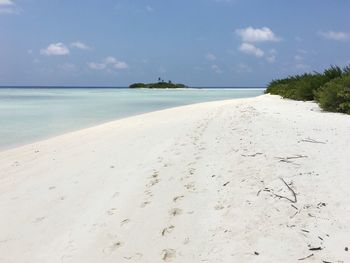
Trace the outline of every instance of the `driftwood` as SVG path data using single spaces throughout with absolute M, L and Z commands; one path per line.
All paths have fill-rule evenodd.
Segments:
M 306 138 L 308 139 L 303 139 L 298 142 L 302 142 L 315 143 L 323 144 L 327 144 L 325 143 L 327 142 L 317 141 L 311 138 Z
M 297 259 L 300 261 L 307 259 L 315 255 L 313 254 L 311 254 L 303 258 Z
M 228 185 L 230 182 L 230 181 L 227 182 L 223 184 L 224 187 Z
M 286 185 L 288 189 L 293 195 L 293 199 L 287 198 L 289 197 L 279 195 L 274 193 L 272 194 L 275 195 L 277 197 L 288 200 L 289 201 L 293 203 L 297 203 L 297 199 L 295 191 L 286 183 L 284 179 L 280 177 L 280 178 L 285 185 Z
M 322 248 L 320 247 L 313 247 L 315 248 L 311 248 L 308 250 L 313 251 L 322 250 Z
M 242 155 L 240 156 L 247 157 L 254 157 L 258 155 L 262 155 L 263 153 L 258 152 L 254 154 Z
M 281 157 L 276 157 L 274 158 L 281 159 L 287 159 L 287 160 L 291 159 L 306 158 L 309 156 L 301 155 L 294 155 L 296 156 Z
M 276 157 L 274 158 L 279 159 L 279 162 L 292 163 L 294 162 L 291 160 L 295 159 L 304 158 L 308 158 L 308 156 L 302 155 L 297 155 L 295 156 L 280 157 Z

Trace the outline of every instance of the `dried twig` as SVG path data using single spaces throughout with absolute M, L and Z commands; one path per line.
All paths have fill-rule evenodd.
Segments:
M 322 248 L 320 247 L 313 247 L 315 248 L 311 248 L 308 250 L 313 251 L 322 250 Z
M 294 209 L 298 210 L 298 209 L 295 205 L 291 204 L 291 205 Z
M 307 259 L 315 255 L 313 254 L 311 254 L 303 258 L 297 259 L 300 261 Z
M 315 140 L 311 138 L 306 138 L 308 139 L 303 139 L 299 141 L 301 142 L 316 143 L 322 144 L 326 144 L 326 142 L 318 141 Z
M 291 160 L 296 159 L 302 158 L 306 158 L 309 156 L 301 155 L 298 155 L 294 156 L 280 157 L 276 157 L 274 158 L 279 159 L 279 162 L 291 163 L 295 163 Z
M 287 159 L 287 160 L 291 159 L 306 158 L 309 156 L 301 155 L 296 155 L 294 156 L 280 157 L 276 157 L 274 158 L 281 159 Z
M 297 203 L 297 199 L 296 194 L 292 188 L 286 183 L 284 179 L 280 177 L 280 178 L 282 181 L 287 187 L 292 194 L 293 194 L 294 200 L 291 199 L 285 196 L 283 196 L 273 193 L 276 197 L 282 198 L 287 200 L 293 203 Z
M 227 182 L 223 184 L 224 187 L 228 185 L 230 182 L 230 181 Z
M 254 154 L 242 155 L 240 156 L 247 157 L 254 157 L 258 155 L 262 155 L 263 153 L 258 152 Z

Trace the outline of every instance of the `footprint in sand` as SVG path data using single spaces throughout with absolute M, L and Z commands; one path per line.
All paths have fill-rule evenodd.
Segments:
M 190 238 L 188 237 L 186 237 L 183 242 L 184 245 L 186 245 L 190 242 Z
M 195 186 L 195 182 L 190 182 L 192 183 L 189 183 L 183 186 L 188 190 L 191 191 L 195 191 L 196 190 Z
M 149 186 L 153 186 L 159 183 L 160 181 L 161 180 L 157 178 L 153 180 L 151 180 L 151 181 L 149 185 Z
M 137 253 L 132 256 L 127 257 L 123 257 L 124 259 L 129 260 L 133 259 L 138 260 L 140 260 L 143 256 L 143 254 L 141 253 Z
M 124 220 L 119 224 L 122 226 L 130 222 L 130 219 L 126 219 Z
M 159 172 L 158 171 L 154 171 L 151 177 L 153 178 L 157 178 L 159 176 Z
M 115 242 L 111 245 L 110 246 L 103 249 L 103 253 L 107 254 L 111 254 L 112 253 L 123 245 L 124 244 L 120 241 L 116 241 L 118 242 Z
M 152 202 L 148 201 L 143 201 L 145 202 L 141 203 L 140 207 L 143 208 L 150 204 Z
M 180 215 L 182 212 L 182 210 L 178 208 L 174 208 L 170 210 L 169 213 L 170 215 L 175 217 L 176 216 Z
M 106 212 L 109 216 L 110 216 L 115 214 L 117 209 L 116 208 L 112 208 L 110 209 Z
M 194 174 L 195 170 L 194 168 L 190 168 L 189 170 L 189 174 L 192 175 Z
M 149 190 L 147 190 L 143 192 L 147 195 L 147 196 L 152 197 L 153 195 L 151 191 Z
M 169 262 L 173 260 L 176 256 L 176 251 L 173 249 L 164 249 L 162 252 L 162 260 L 166 262 Z
M 177 196 L 173 198 L 173 202 L 175 202 L 180 201 L 183 197 L 184 199 L 184 195 L 179 195 L 181 196 Z
M 214 206 L 215 210 L 220 210 L 224 209 L 224 206 L 220 204 L 216 205 L 215 208 Z
M 175 226 L 171 225 L 170 226 L 163 229 L 161 234 L 163 235 L 161 236 L 164 236 L 168 234 L 169 234 L 174 230 Z

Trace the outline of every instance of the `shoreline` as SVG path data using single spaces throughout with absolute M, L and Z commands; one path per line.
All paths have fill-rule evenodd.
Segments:
M 10 262 L 190 262 L 296 262 L 306 257 L 313 262 L 350 262 L 350 255 L 345 248 L 350 246 L 350 205 L 349 186 L 350 119 L 347 115 L 321 112 L 315 103 L 284 100 L 276 96 L 263 95 L 257 97 L 199 103 L 146 113 L 113 121 L 0 152 L 0 206 L 2 213 L 0 220 L 0 261 Z
M 132 118 L 146 114 L 159 112 L 162 111 L 174 109 L 178 108 L 191 106 L 193 105 L 211 103 L 217 103 L 229 101 L 243 100 L 248 99 L 252 99 L 257 98 L 265 95 L 261 95 L 254 97 L 240 98 L 228 99 L 211 101 L 203 102 L 192 103 L 190 104 L 179 106 L 175 106 L 163 109 L 153 110 L 146 112 L 133 115 L 119 118 L 107 121 L 102 121 L 101 123 L 81 128 L 69 130 L 65 132 L 56 134 L 49 135 L 41 138 L 36 139 L 38 140 L 29 141 L 25 143 L 7 147 L 0 147 L 0 153 L 7 151 L 14 150 L 14 149 L 32 145 L 40 142 L 49 140 L 58 137 L 85 130 L 108 124 L 114 123 L 114 122 L 130 118 Z
M 102 89 L 66 89 L 56 90 L 48 89 L 44 90 L 36 89 L 31 90 L 19 89 L 18 92 L 9 90 L 0 93 L 0 101 L 3 101 L 0 117 L 0 122 L 3 122 L 3 126 L 0 132 L 0 151 L 15 148 L 27 144 L 50 138 L 70 132 L 99 125 L 108 122 L 145 113 L 159 110 L 209 101 L 214 101 L 257 96 L 262 94 L 264 90 L 228 90 L 224 91 L 216 90 L 189 90 L 185 91 L 181 90 L 174 92 L 166 90 L 160 92 L 156 91 L 133 91 L 129 89 L 115 89 L 110 91 Z M 44 112 L 39 108 L 45 108 Z M 29 115 L 31 118 L 24 118 Z M 79 100 L 74 101 L 75 97 Z

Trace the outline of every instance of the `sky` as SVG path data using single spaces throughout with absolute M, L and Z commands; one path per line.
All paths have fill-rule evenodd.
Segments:
M 218 86 L 222 87 L 243 86 L 265 86 L 273 79 L 306 72 L 321 71 L 331 65 L 345 66 L 350 64 L 350 0 L 162 0 L 0 0 L 0 86 L 126 86 L 135 82 L 154 82 L 159 78 L 192 86 Z

